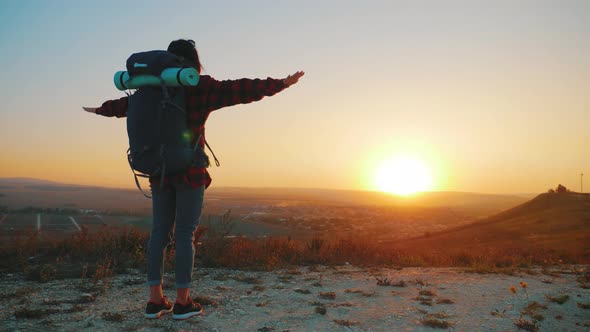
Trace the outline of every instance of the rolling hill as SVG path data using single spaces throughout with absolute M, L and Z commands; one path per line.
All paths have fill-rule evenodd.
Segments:
M 281 201 L 296 204 L 325 206 L 329 205 L 344 206 L 403 206 L 434 208 L 444 207 L 454 209 L 474 219 L 487 216 L 528 200 L 527 196 L 513 195 L 503 195 L 461 192 L 426 192 L 407 198 L 394 196 L 386 193 L 370 191 L 290 188 L 247 188 L 215 187 L 214 185 L 207 190 L 205 201 L 233 202 L 256 204 L 263 202 L 274 204 Z M 0 207 L 5 206 L 9 209 L 18 209 L 30 206 L 49 208 L 69 207 L 85 209 L 131 211 L 136 213 L 149 215 L 151 211 L 151 202 L 143 197 L 137 189 L 120 189 L 58 183 L 44 180 L 21 178 L 0 178 Z M 149 191 L 149 185 L 145 184 L 145 188 Z
M 442 251 L 446 252 L 466 250 L 495 249 L 508 251 L 513 250 L 536 252 L 551 252 L 582 257 L 586 260 L 590 260 L 590 194 L 569 193 L 548 193 L 542 194 L 529 201 L 507 210 L 470 224 L 455 228 L 396 243 L 395 247 L 403 250 L 422 251 Z

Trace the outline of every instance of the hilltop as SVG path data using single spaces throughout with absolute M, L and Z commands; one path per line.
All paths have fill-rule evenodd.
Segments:
M 412 251 L 450 251 L 487 249 L 502 250 L 508 252 L 512 250 L 528 251 L 534 253 L 545 251 L 568 255 L 580 256 L 590 260 L 590 194 L 567 192 L 565 193 L 547 193 L 541 194 L 531 200 L 512 208 L 470 224 L 426 235 L 422 237 L 401 242 L 396 246 L 401 249 L 412 249 Z

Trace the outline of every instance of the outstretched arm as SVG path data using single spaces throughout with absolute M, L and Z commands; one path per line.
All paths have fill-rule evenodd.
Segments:
M 210 77 L 208 84 L 207 103 L 207 109 L 211 111 L 232 105 L 249 103 L 260 100 L 266 96 L 271 96 L 287 88 L 296 83 L 305 74 L 299 71 L 283 79 L 275 79 L 271 78 L 263 79 L 243 79 L 218 81 Z
M 109 117 L 113 117 L 114 116 L 119 118 L 127 116 L 126 115 L 128 104 L 128 97 L 124 97 L 114 100 L 110 100 L 103 103 L 101 107 L 95 108 L 87 107 L 83 107 L 84 110 L 91 113 L 95 113 L 101 115 Z

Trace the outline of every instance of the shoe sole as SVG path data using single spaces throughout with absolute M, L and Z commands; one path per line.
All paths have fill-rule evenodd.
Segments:
M 173 308 L 172 308 L 168 310 L 162 310 L 156 313 L 152 314 L 145 314 L 145 318 L 152 319 L 157 319 L 161 317 L 163 315 L 169 313 L 173 311 Z
M 178 320 L 182 320 L 195 316 L 197 316 L 203 313 L 203 309 L 199 310 L 201 311 L 195 312 L 191 312 L 183 314 L 173 314 L 172 318 Z

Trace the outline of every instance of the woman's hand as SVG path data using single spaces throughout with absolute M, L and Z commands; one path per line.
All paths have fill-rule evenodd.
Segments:
M 297 72 L 293 74 L 288 76 L 287 78 L 283 79 L 283 82 L 285 86 L 285 88 L 287 88 L 294 84 L 298 82 L 299 78 L 301 78 L 304 74 L 304 72 L 302 71 L 297 71 Z

